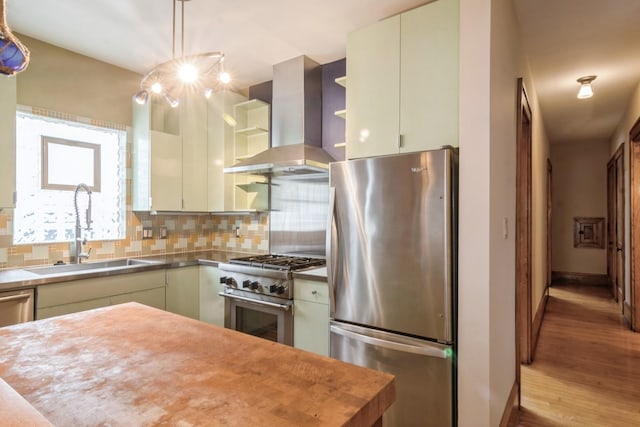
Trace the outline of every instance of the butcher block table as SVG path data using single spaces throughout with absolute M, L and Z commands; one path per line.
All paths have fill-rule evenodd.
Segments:
M 362 426 L 380 425 L 382 414 L 395 400 L 394 377 L 388 374 L 359 367 L 135 303 L 127 303 L 13 326 L 0 329 L 0 377 L 37 411 L 55 426 L 146 426 L 151 425 L 188 426 Z

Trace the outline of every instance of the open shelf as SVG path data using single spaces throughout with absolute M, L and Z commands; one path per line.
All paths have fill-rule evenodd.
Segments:
M 259 135 L 268 133 L 268 130 L 260 127 L 252 126 L 253 127 L 249 127 L 241 129 L 235 130 L 236 134 L 241 134 L 249 136 Z
M 335 149 L 336 148 L 339 148 L 346 147 L 346 142 L 340 142 L 342 143 L 338 143 L 334 144 Z
M 339 85 L 346 88 L 347 82 L 347 78 L 346 76 L 342 76 L 337 78 L 333 81 Z
M 251 110 L 264 107 L 269 106 L 269 104 L 261 100 L 257 99 L 252 99 L 236 104 L 235 103 L 235 108 L 238 109 Z
M 342 109 L 344 110 L 339 110 L 334 112 L 334 115 L 343 119 L 347 118 L 346 117 L 346 109 Z

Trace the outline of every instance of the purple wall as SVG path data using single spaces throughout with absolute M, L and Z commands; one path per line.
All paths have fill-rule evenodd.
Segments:
M 335 78 L 345 76 L 346 74 L 346 60 L 342 59 L 334 62 L 322 65 L 322 94 L 323 98 L 322 113 L 322 148 L 330 154 L 336 161 L 345 160 L 345 148 L 336 148 L 333 144 L 344 142 L 345 138 L 345 120 L 334 115 L 334 111 L 345 109 L 345 88 L 335 83 Z

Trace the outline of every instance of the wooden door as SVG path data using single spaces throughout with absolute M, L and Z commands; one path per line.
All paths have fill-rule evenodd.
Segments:
M 616 299 L 620 308 L 620 312 L 624 312 L 625 290 L 624 276 L 625 274 L 624 221 L 624 157 L 622 153 L 616 160 L 616 181 L 615 194 L 616 224 L 615 233 L 616 237 L 615 241 L 616 253 Z
M 640 332 L 640 284 L 637 275 L 636 263 L 638 258 L 636 252 L 640 246 L 640 192 L 632 191 L 630 197 L 630 211 L 631 215 L 630 222 L 630 258 L 633 262 L 630 262 L 630 293 L 629 297 L 631 321 L 631 327 L 635 332 Z M 638 118 L 630 131 L 629 161 L 630 187 L 632 189 L 640 188 L 640 160 L 640 118 Z
M 617 267 L 616 263 L 617 255 L 615 242 L 616 238 L 616 180 L 617 176 L 616 171 L 616 163 L 615 158 L 618 153 L 616 152 L 607 165 L 607 273 L 609 280 L 610 291 L 612 296 L 617 300 L 617 285 L 616 281 L 617 273 Z
M 531 215 L 532 197 L 531 177 L 532 173 L 532 116 L 522 79 L 518 79 L 517 141 L 516 200 L 516 330 L 517 361 L 526 364 L 532 363 L 532 316 L 531 265 L 532 219 Z M 519 381 L 519 364 L 517 365 L 516 381 Z

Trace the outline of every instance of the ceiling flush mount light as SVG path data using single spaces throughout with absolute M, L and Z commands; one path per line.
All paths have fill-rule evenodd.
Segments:
M 172 59 L 156 66 L 142 78 L 139 91 L 134 96 L 134 100 L 141 105 L 147 103 L 150 97 L 154 95 L 164 98 L 169 105 L 174 108 L 179 105 L 181 97 L 188 91 L 199 92 L 208 98 L 215 89 L 230 82 L 232 78 L 223 69 L 224 53 L 217 51 L 188 55 L 184 55 L 184 3 L 191 0 L 173 0 L 173 8 Z M 180 56 L 176 56 L 176 24 L 177 20 L 176 9 L 177 2 L 181 2 L 180 21 Z
M 10 76 L 18 73 L 26 69 L 29 63 L 30 55 L 28 49 L 13 35 L 6 22 L 5 4 L 5 0 L 0 0 L 0 74 L 8 75 Z
M 592 75 L 590 76 L 584 76 L 577 79 L 577 82 L 581 84 L 577 97 L 579 99 L 584 99 L 589 98 L 593 96 L 593 91 L 591 85 L 591 83 L 595 80 L 597 76 Z

